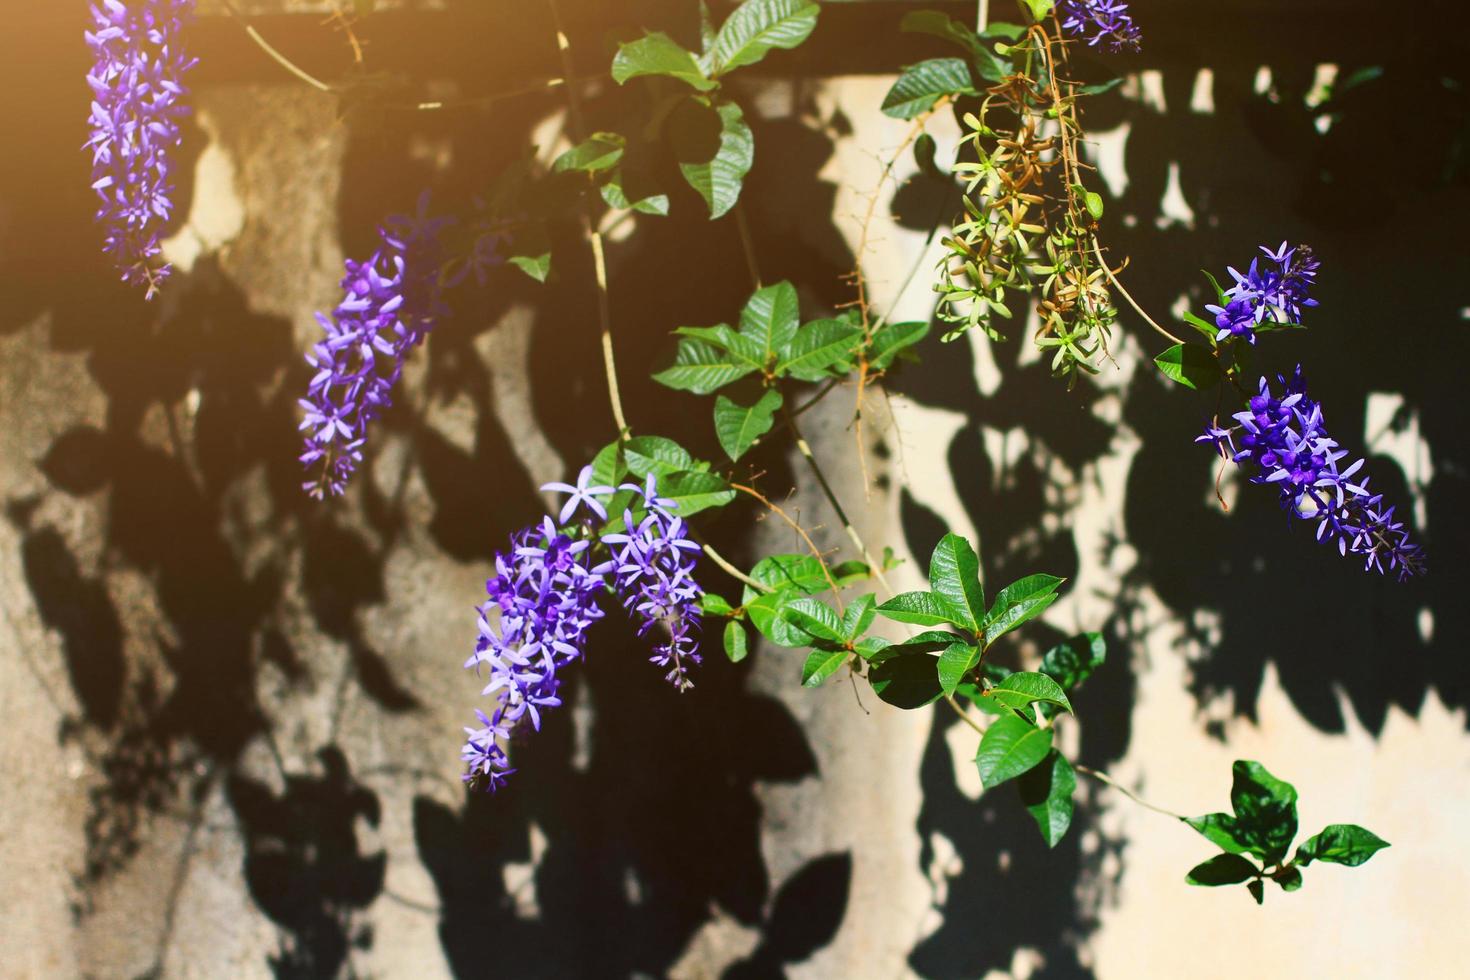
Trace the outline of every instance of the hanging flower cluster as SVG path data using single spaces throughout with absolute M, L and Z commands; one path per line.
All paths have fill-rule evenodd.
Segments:
M 1367 477 L 1356 478 L 1365 462 L 1360 459 L 1343 469 L 1340 464 L 1349 454 L 1327 433 L 1320 404 L 1308 396 L 1300 365 L 1291 379 L 1277 377 L 1281 388 L 1279 396 L 1265 378 L 1260 379 L 1259 393 L 1250 399 L 1248 410 L 1233 415 L 1239 426 L 1211 426 L 1195 441 L 1213 443 L 1221 453 L 1238 463 L 1252 462 L 1257 469 L 1250 482 L 1278 486 L 1282 505 L 1294 517 L 1317 522 L 1317 540 L 1335 542 L 1340 553 L 1363 556 L 1366 570 L 1395 571 L 1400 581 L 1425 571 L 1423 548 L 1411 542 L 1404 522 L 1394 519 L 1395 507 L 1384 507 L 1383 495 L 1370 492 Z
M 347 260 L 342 286 L 346 294 L 331 316 L 318 313 L 317 318 L 325 335 L 305 358 L 315 371 L 301 404 L 306 413 L 299 429 L 307 433 L 300 460 L 310 476 L 302 486 L 314 498 L 341 494 L 361 461 L 368 425 L 391 403 L 391 392 L 400 377 L 409 352 L 423 341 L 437 319 L 445 313 L 441 298 L 442 234 L 450 219 L 428 217 L 424 198 L 416 215 L 390 217 L 379 230 L 380 246 L 366 261 Z
M 158 263 L 160 230 L 167 224 L 173 209 L 169 151 L 181 142 L 178 119 L 188 113 L 182 77 L 198 62 L 181 52 L 176 38 L 194 6 L 194 0 L 135 0 L 130 5 L 116 0 L 102 0 L 90 8 L 94 28 L 84 34 L 96 62 L 86 78 L 93 92 L 90 119 L 91 134 L 83 147 L 92 151 L 92 186 L 102 200 L 95 219 L 105 227 L 104 251 L 111 256 L 124 282 L 143 287 L 151 300 L 172 269 L 167 263 Z
M 479 640 L 465 668 L 489 671 L 483 694 L 497 700 L 492 715 L 476 710 L 479 727 L 467 727 L 462 759 L 466 764 L 465 781 L 497 790 L 513 771 L 503 744 L 526 719 L 539 731 L 542 710 L 560 705 L 561 670 L 584 655 L 589 627 L 605 615 L 596 601 L 610 587 L 638 622 L 639 637 L 658 627 L 668 634 L 657 642 L 652 662 L 668 668 L 667 679 L 682 691 L 689 690 L 688 664 L 701 662 L 697 650 L 699 585 L 694 579 L 696 544 L 688 539 L 684 522 L 670 512 L 673 502 L 658 495 L 655 476 L 649 475 L 646 485 L 595 486 L 590 465 L 582 469 L 576 484 L 550 483 L 541 489 L 569 494 L 555 522 L 549 517 L 512 537 L 510 552 L 496 554 L 496 573 L 486 584 L 488 599 L 479 609 Z M 594 535 L 607 516 L 605 502 L 618 488 L 641 496 L 648 514 L 637 522 L 629 509 L 623 516 L 627 534 Z M 612 557 L 599 561 L 593 556 L 611 547 Z
M 1058 6 L 1064 29 L 1074 35 L 1085 38 L 1089 46 L 1102 47 L 1112 53 L 1118 53 L 1124 50 L 1139 51 L 1141 46 L 1141 32 L 1129 11 L 1129 4 L 1123 0 L 1061 0 Z
M 1270 264 L 1263 269 L 1259 258 L 1253 261 L 1248 272 L 1243 274 L 1231 266 L 1229 271 L 1236 284 L 1225 292 L 1226 306 L 1211 305 L 1206 308 L 1215 315 L 1218 329 L 1217 342 L 1240 336 L 1254 346 L 1258 328 L 1267 323 L 1282 326 L 1297 326 L 1301 324 L 1304 311 L 1319 304 L 1308 294 L 1315 285 L 1320 263 L 1307 245 L 1290 248 L 1284 241 L 1275 252 L 1265 245 L 1260 248 Z

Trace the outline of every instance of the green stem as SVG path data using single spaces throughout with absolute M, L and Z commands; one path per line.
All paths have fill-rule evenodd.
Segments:
M 1090 776 L 1120 792 L 1134 802 L 1150 810 L 1183 822 L 1187 820 L 1185 816 L 1153 804 L 1143 799 L 1130 789 L 1105 772 L 1077 763 L 1073 763 L 1074 770 Z
M 1142 318 L 1156 331 L 1176 344 L 1183 345 L 1185 342 L 1168 331 L 1152 318 L 1136 301 L 1115 275 L 1101 253 L 1099 241 L 1094 237 L 1093 244 L 1094 252 L 1107 278 L 1117 291 Z
M 785 424 L 792 434 L 798 448 L 816 477 L 824 495 L 833 509 L 847 535 L 868 565 L 873 575 L 890 595 L 894 594 L 894 590 L 885 577 L 881 565 L 877 562 L 851 522 L 798 426 L 794 416 L 783 406 L 781 410 Z
M 767 593 L 774 592 L 773 588 L 758 581 L 741 571 L 721 555 L 709 543 L 702 543 L 702 550 L 716 565 L 737 580 L 761 593 Z
M 597 290 L 600 339 L 610 403 L 620 440 L 626 441 L 632 437 L 621 402 L 612 335 L 610 304 L 604 245 L 602 236 L 592 219 L 589 208 L 583 207 L 580 216 L 583 233 L 589 242 L 593 257 Z M 558 50 L 566 79 L 575 77 L 570 56 L 570 46 L 557 0 L 547 0 L 557 35 Z M 566 85 L 569 117 L 574 138 L 580 139 L 585 132 L 581 101 L 575 85 Z
M 247 36 L 269 56 L 295 77 L 322 92 L 334 92 L 333 86 L 317 78 L 298 66 L 268 42 L 256 29 L 239 9 L 232 0 L 225 0 L 225 5 L 231 15 L 240 21 Z

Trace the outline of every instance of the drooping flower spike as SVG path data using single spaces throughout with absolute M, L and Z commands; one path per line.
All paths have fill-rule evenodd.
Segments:
M 549 482 L 541 489 L 569 495 L 555 522 L 549 517 L 512 537 L 510 550 L 496 555 L 496 574 L 485 583 L 489 599 L 479 607 L 479 640 L 465 668 L 489 671 L 482 695 L 495 698 L 496 706 L 490 716 L 477 710 L 478 727 L 468 727 L 461 756 L 466 765 L 465 781 L 494 791 L 513 773 L 504 745 L 524 723 L 539 731 L 542 712 L 560 705 L 561 670 L 585 655 L 588 628 L 605 615 L 596 600 L 610 588 L 636 622 L 639 637 L 659 631 L 650 661 L 666 669 L 666 679 L 682 692 L 693 686 L 687 672 L 701 660 L 698 650 L 701 589 L 694 576 L 699 546 L 688 537 L 686 524 L 670 510 L 674 502 L 658 495 L 656 477 L 651 475 L 643 485 L 593 486 L 591 466 L 582 469 L 575 484 Z M 621 489 L 642 497 L 648 513 L 637 521 L 629 509 L 621 516 L 625 533 L 593 534 L 606 518 L 606 499 Z
M 1308 396 L 1300 365 L 1290 380 L 1279 376 L 1280 394 L 1262 377 L 1257 395 L 1250 399 L 1248 410 L 1234 414 L 1235 426 L 1210 426 L 1196 441 L 1214 444 L 1224 457 L 1256 467 L 1250 482 L 1277 486 L 1281 503 L 1292 518 L 1317 522 L 1316 539 L 1336 544 L 1340 554 L 1362 556 L 1367 570 L 1394 572 L 1401 581 L 1426 570 L 1423 548 L 1411 542 L 1405 523 L 1394 519 L 1394 506 L 1385 507 L 1383 496 L 1370 491 L 1367 477 L 1359 475 L 1364 463 L 1362 458 L 1344 467 L 1340 464 L 1349 456 L 1326 431 L 1321 405 Z
M 346 294 L 331 316 L 316 315 L 325 335 L 305 358 L 314 370 L 305 399 L 299 400 L 305 414 L 299 429 L 307 434 L 299 459 L 309 474 L 302 487 L 314 498 L 342 494 L 361 460 L 369 425 L 391 404 L 391 395 L 411 350 L 421 344 L 438 319 L 446 312 L 441 298 L 442 232 L 451 219 L 428 217 L 426 194 L 415 215 L 389 217 L 379 230 L 380 246 L 366 261 L 347 260 L 342 286 Z
M 92 153 L 92 186 L 101 202 L 95 218 L 105 228 L 104 248 L 126 283 L 143 287 L 151 300 L 172 269 L 160 260 L 160 234 L 173 212 L 170 151 L 182 142 L 178 120 L 189 112 L 183 78 L 198 62 L 181 51 L 177 36 L 194 7 L 194 0 L 100 0 L 90 8 L 93 26 L 84 37 L 96 60 L 86 79 L 93 92 L 89 138 L 83 147 Z

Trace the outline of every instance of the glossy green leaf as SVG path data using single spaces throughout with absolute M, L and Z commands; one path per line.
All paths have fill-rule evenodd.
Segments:
M 716 75 L 760 61 L 773 49 L 792 49 L 804 42 L 816 25 L 819 13 L 819 6 L 809 0 L 745 0 L 726 20 L 717 32 L 711 49 Z
M 1222 813 L 1214 813 L 1196 817 L 1186 818 L 1185 822 L 1207 839 L 1229 853 L 1242 854 L 1251 852 L 1251 843 L 1249 837 L 1238 824 L 1235 817 Z
M 942 696 L 936 672 L 936 658 L 929 654 L 909 651 L 886 659 L 873 658 L 874 665 L 869 672 L 868 677 L 874 691 L 881 700 L 905 710 L 918 709 L 931 704 Z M 897 645 L 888 648 L 883 652 L 888 655 Z
M 708 158 L 680 163 L 680 169 L 687 183 L 703 197 L 710 210 L 712 219 L 721 217 L 734 207 L 739 198 L 744 180 L 754 164 L 754 141 L 752 133 L 739 106 L 731 101 L 716 106 L 720 127 L 717 149 Z
M 748 637 L 744 627 L 740 622 L 732 619 L 726 624 L 723 635 L 723 646 L 728 659 L 733 663 L 739 663 L 748 656 Z
M 1238 823 L 1250 840 L 1251 851 L 1273 865 L 1284 858 L 1297 832 L 1296 790 L 1288 783 L 1276 778 L 1257 762 L 1242 760 L 1234 763 L 1231 799 Z
M 860 328 L 844 321 L 835 319 L 822 319 L 803 325 L 793 339 L 781 349 L 775 370 L 777 374 L 786 374 L 798 380 L 817 381 L 829 376 L 835 368 L 840 369 L 850 362 L 850 355 L 859 344 L 862 333 Z
M 1368 860 L 1378 851 L 1391 845 L 1367 829 L 1351 824 L 1335 824 L 1327 827 L 1321 832 L 1305 841 L 1297 850 L 1296 864 L 1307 866 L 1313 861 L 1323 861 L 1353 867 L 1359 866 Z
M 891 641 L 883 637 L 875 636 L 870 636 L 858 641 L 854 646 L 854 650 L 863 660 L 873 662 L 886 650 L 892 645 Z
M 790 282 L 783 281 L 756 290 L 747 302 L 741 313 L 740 334 L 759 349 L 762 365 L 777 359 L 782 351 L 790 346 L 797 334 L 799 322 L 799 305 L 797 292 Z
M 978 664 L 981 654 L 980 648 L 968 642 L 955 642 L 947 646 L 941 654 L 936 667 L 941 688 L 945 694 L 952 694 L 968 672 Z
M 876 598 L 871 594 L 864 594 L 851 601 L 844 612 L 841 628 L 842 637 L 845 642 L 854 643 L 869 629 L 876 615 Z
M 682 517 L 686 518 L 705 510 L 725 506 L 733 500 L 736 493 L 723 478 L 716 474 L 707 472 L 686 472 L 673 474 L 658 481 L 658 495 L 672 501 L 670 509 Z
M 909 592 L 894 597 L 878 607 L 878 612 L 887 618 L 900 622 L 924 626 L 950 625 L 955 614 L 947 602 L 929 592 Z
M 705 615 L 723 617 L 735 616 L 736 612 L 735 608 L 723 597 L 717 593 L 707 592 L 701 594 L 699 602 L 701 610 Z
M 1022 0 L 1028 10 L 1036 23 L 1040 23 L 1051 13 L 1055 6 L 1055 0 Z
M 984 787 L 989 789 L 1027 772 L 1045 759 L 1052 748 L 1053 733 L 1051 729 L 1038 728 L 1012 713 L 997 718 L 986 730 L 980 741 L 976 762 Z
M 1247 882 L 1247 888 L 1257 905 L 1263 905 L 1264 899 L 1264 883 L 1258 879 Z
M 1009 67 L 969 26 L 941 12 L 925 10 L 907 13 L 901 22 L 901 29 L 907 32 L 928 34 L 946 39 L 965 49 L 979 70 L 981 77 L 990 82 L 998 82 L 1007 76 Z M 985 33 L 987 38 L 996 36 L 989 30 Z
M 976 93 L 968 62 L 961 58 L 934 58 L 906 67 L 882 101 L 881 111 L 890 117 L 911 120 L 932 109 L 941 97 Z
M 1065 693 L 1055 680 L 1043 673 L 1033 672 L 1017 672 L 1011 674 L 988 692 L 989 696 L 1012 708 L 1023 708 L 1034 702 L 1050 704 L 1069 712 L 1073 711 Z
M 689 452 L 673 440 L 657 436 L 637 436 L 623 444 L 623 454 L 628 470 L 641 480 L 652 474 L 661 479 L 671 474 L 705 468 Z
M 1021 579 L 1002 590 L 997 596 L 984 623 L 986 644 L 992 643 L 1001 636 L 1043 612 L 1056 598 L 1056 591 L 1065 580 L 1048 574 L 1036 574 Z
M 802 685 L 808 687 L 818 687 L 840 669 L 853 654 L 843 647 L 834 649 L 813 649 L 805 660 L 802 670 Z
M 618 486 L 625 479 L 629 472 L 622 451 L 622 441 L 613 442 L 599 450 L 592 462 L 592 484 L 599 486 Z
M 1295 867 L 1286 867 L 1275 873 L 1270 877 L 1286 892 L 1293 892 L 1300 889 L 1303 883 L 1303 877 L 1299 869 Z
M 777 591 L 793 591 L 803 595 L 813 594 L 829 587 L 820 562 L 808 555 L 783 554 L 769 556 L 761 560 L 751 569 L 750 576 L 756 581 Z M 746 602 L 755 597 L 756 592 L 746 585 L 745 590 Z
M 708 394 L 755 371 L 755 367 L 727 351 L 705 341 L 682 337 L 678 345 L 674 365 L 653 375 L 653 379 L 671 388 L 703 395 Z
M 838 613 L 825 603 L 818 599 L 810 597 L 792 599 L 781 609 L 781 617 L 816 640 L 842 644 L 846 642 L 841 618 Z
M 600 189 L 604 202 L 610 207 L 616 209 L 630 209 L 640 213 L 658 216 L 668 216 L 670 204 L 668 195 L 657 190 L 646 179 L 633 177 L 621 169 L 614 171 Z
M 1223 378 L 1218 361 L 1209 350 L 1195 344 L 1177 344 L 1155 357 L 1155 363 L 1164 376 L 1181 385 L 1196 390 L 1208 388 L 1220 382 Z
M 716 87 L 718 83 L 708 78 L 698 64 L 693 54 L 661 32 L 653 32 L 640 39 L 620 45 L 611 67 L 612 78 L 620 85 L 635 77 L 653 75 L 675 78 L 700 91 L 707 91 Z
M 943 537 L 932 554 L 929 569 L 930 591 L 947 606 L 951 614 L 950 622 L 975 634 L 985 618 L 985 596 L 980 577 L 979 559 L 969 542 L 959 535 L 950 532 Z
M 1191 869 L 1185 878 L 1188 884 L 1198 886 L 1215 887 L 1242 883 L 1257 876 L 1260 869 L 1249 860 L 1237 854 L 1223 853 L 1205 861 Z
M 591 174 L 612 169 L 623 159 L 627 143 L 626 138 L 620 134 L 612 132 L 598 132 L 560 155 L 553 163 L 552 170 L 557 173 L 577 171 Z
M 870 369 L 881 371 L 888 370 L 899 356 L 925 338 L 929 331 L 930 325 L 926 320 L 900 323 L 884 324 L 874 335 L 869 356 Z
M 775 413 L 782 404 L 782 397 L 779 391 L 768 388 L 753 405 L 742 405 L 722 395 L 717 396 L 714 407 L 714 424 L 719 442 L 732 461 L 738 461 L 755 443 L 773 427 Z
M 1069 760 L 1053 749 L 1045 760 L 1019 777 L 1017 787 L 1022 802 L 1032 817 L 1048 847 L 1054 848 L 1065 835 L 1070 826 L 1074 813 L 1073 796 L 1077 786 L 1075 773 Z
M 755 369 L 763 369 L 767 360 L 763 347 L 756 339 L 738 332 L 726 324 L 720 324 L 710 327 L 693 327 L 685 326 L 677 328 L 674 333 L 682 337 L 688 337 L 709 343 L 731 354 L 736 362 L 744 363 Z
M 1042 672 L 1052 677 L 1065 690 L 1072 690 L 1081 686 L 1106 660 L 1106 641 L 1100 633 L 1090 632 L 1073 637 L 1054 647 L 1044 655 L 1040 668 Z

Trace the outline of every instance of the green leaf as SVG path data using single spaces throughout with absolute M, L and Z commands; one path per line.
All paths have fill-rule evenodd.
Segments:
M 911 120 L 932 109 L 941 97 L 948 95 L 976 94 L 969 66 L 963 58 L 935 58 L 906 67 L 883 100 L 881 111 L 890 117 Z
M 1216 856 L 1194 867 L 1186 876 L 1187 883 L 1196 886 L 1215 887 L 1242 883 L 1257 876 L 1260 870 L 1250 860 L 1235 854 L 1225 853 Z
M 869 671 L 868 677 L 874 691 L 881 700 L 905 710 L 918 709 L 931 704 L 942 695 L 936 671 L 936 657 L 926 653 L 908 652 L 879 660 Z M 897 648 L 891 645 L 883 652 L 887 654 Z
M 754 160 L 754 138 L 737 103 L 727 102 L 716 106 L 719 124 L 718 144 L 710 155 L 689 161 L 680 153 L 680 169 L 687 183 L 703 197 L 710 210 L 712 219 L 721 217 L 734 207 L 739 198 L 745 177 L 752 168 Z
M 1296 790 L 1290 784 L 1276 778 L 1257 762 L 1242 760 L 1234 763 L 1231 799 L 1239 827 L 1250 844 L 1250 850 L 1271 865 L 1284 858 L 1297 831 Z
M 920 342 L 929 332 L 930 325 L 926 320 L 893 324 L 885 324 L 874 334 L 869 355 L 869 366 L 875 370 L 887 370 L 904 351 Z
M 939 658 L 936 668 L 941 688 L 945 694 L 953 694 L 965 675 L 978 664 L 982 651 L 975 645 L 965 642 L 953 642 L 944 649 Z
M 1098 193 L 1089 191 L 1084 193 L 1084 203 L 1089 214 L 1094 221 L 1101 221 L 1104 215 L 1105 209 L 1104 200 Z
M 731 617 L 736 615 L 736 610 L 729 602 L 717 593 L 707 592 L 701 594 L 699 600 L 701 611 L 707 616 Z
M 740 335 L 753 343 L 759 349 L 762 366 L 777 358 L 782 350 L 788 348 L 797 334 L 799 321 L 798 293 L 790 282 L 783 281 L 758 289 L 748 300 L 741 314 Z
M 1077 94 L 1081 96 L 1094 96 L 1104 94 L 1121 86 L 1125 79 L 1121 77 L 1117 77 L 1103 83 L 1085 85 L 1077 89 Z
M 653 32 L 640 39 L 620 45 L 611 67 L 612 78 L 620 85 L 634 77 L 652 75 L 673 77 L 700 91 L 709 91 L 719 84 L 707 77 L 692 54 L 663 33 Z
M 834 649 L 813 649 L 806 659 L 802 669 L 802 686 L 816 688 L 839 670 L 853 654 L 843 647 Z
M 751 578 L 777 591 L 793 591 L 805 595 L 814 594 L 829 586 L 821 564 L 814 558 L 808 555 L 785 554 L 768 556 L 756 564 L 750 573 Z M 756 591 L 745 586 L 745 599 L 747 603 L 757 595 Z
M 1182 315 L 1182 319 L 1188 324 L 1192 326 L 1199 332 L 1213 345 L 1219 328 L 1214 324 L 1186 310 Z
M 1066 834 L 1074 814 L 1073 797 L 1077 784 L 1074 770 L 1068 760 L 1053 749 L 1044 761 L 1019 777 L 1017 785 L 1021 800 L 1036 823 L 1047 845 L 1054 848 Z
M 863 594 L 849 603 L 844 613 L 841 625 L 842 639 L 848 643 L 856 643 L 871 625 L 876 615 L 875 598 L 872 594 Z
M 1023 2 L 1028 9 L 1036 23 L 1042 22 L 1051 12 L 1055 6 L 1055 0 L 1023 0 Z
M 878 612 L 887 618 L 900 622 L 924 626 L 950 625 L 955 614 L 947 603 L 930 592 L 909 592 L 897 596 L 878 606 Z
M 710 327 L 679 327 L 673 332 L 682 337 L 694 338 L 714 345 L 730 353 L 736 361 L 745 363 L 754 369 L 764 369 L 767 360 L 762 344 L 755 339 L 737 332 L 725 323 Z
M 616 209 L 631 209 L 640 213 L 661 216 L 668 216 L 670 203 L 668 195 L 660 192 L 647 180 L 635 176 L 621 168 L 614 171 L 600 189 L 604 202 L 610 207 Z
M 744 406 L 722 395 L 717 396 L 714 408 L 714 424 L 719 442 L 732 461 L 737 461 L 753 446 L 756 441 L 773 427 L 775 413 L 782 403 L 782 395 L 775 389 L 767 389 L 752 406 Z
M 931 590 L 951 611 L 951 622 L 976 634 L 985 618 L 985 598 L 980 576 L 979 559 L 969 542 L 959 535 L 948 533 L 937 545 L 931 557 L 929 576 Z
M 1008 75 L 1008 67 L 978 35 L 966 25 L 939 11 L 916 11 L 905 15 L 901 23 L 901 29 L 906 32 L 930 34 L 950 41 L 962 47 L 968 52 L 983 78 L 996 83 Z M 986 40 L 998 36 L 995 29 L 1013 25 L 995 25 L 985 33 Z M 1020 34 L 1010 37 L 1015 40 Z
M 841 618 L 838 613 L 825 603 L 815 598 L 805 597 L 791 600 L 782 609 L 780 615 L 789 623 L 817 640 L 840 644 L 846 642 Z
M 592 461 L 593 472 L 592 477 L 593 485 L 615 487 L 624 480 L 628 473 L 627 465 L 623 456 L 621 441 L 616 441 L 600 449 Z
M 1378 851 L 1391 845 L 1367 829 L 1351 824 L 1334 824 L 1327 827 L 1320 833 L 1310 838 L 1297 849 L 1296 863 L 1305 867 L 1315 860 L 1355 867 L 1367 861 Z
M 680 338 L 674 364 L 670 367 L 653 375 L 653 379 L 669 387 L 702 395 L 708 394 L 753 372 L 756 368 L 733 354 L 708 342 L 691 338 Z
M 1303 877 L 1299 869 L 1295 867 L 1286 867 L 1272 875 L 1272 879 L 1286 892 L 1293 892 L 1300 889 L 1303 883 Z
M 1210 352 L 1201 346 L 1189 344 L 1176 344 L 1156 357 L 1155 362 L 1161 373 L 1171 380 L 1186 387 L 1197 390 L 1213 386 L 1223 379 L 1217 360 Z
M 846 365 L 862 333 L 860 328 L 841 320 L 824 319 L 805 324 L 790 342 L 782 347 L 775 369 L 776 374 L 787 374 L 796 379 L 806 381 L 818 381 L 828 376 L 833 368 Z
M 1226 291 L 1213 274 L 1206 270 L 1201 270 L 1212 286 L 1216 294 L 1218 304 L 1222 306 L 1227 305 L 1226 301 L 1227 295 Z
M 629 471 L 642 480 L 651 474 L 661 479 L 671 474 L 703 468 L 687 450 L 672 440 L 657 436 L 639 436 L 629 440 L 623 445 L 624 457 Z
M 728 659 L 733 663 L 739 663 L 748 656 L 748 637 L 744 627 L 737 621 L 732 619 L 726 624 L 723 635 L 723 646 Z
M 1207 839 L 1229 853 L 1242 854 L 1251 852 L 1251 845 L 1248 837 L 1239 825 L 1234 817 L 1223 813 L 1213 813 L 1198 817 L 1186 818 L 1185 822 Z
M 719 29 L 712 46 L 715 75 L 761 61 L 771 49 L 792 49 L 803 43 L 815 27 L 819 12 L 818 5 L 807 0 L 746 0 L 726 20 Z
M 622 159 L 626 150 L 626 138 L 620 134 L 612 132 L 598 132 L 560 155 L 553 163 L 552 170 L 556 173 L 579 171 L 591 174 L 614 168 Z
M 854 650 L 863 660 L 872 662 L 889 647 L 893 644 L 885 638 L 877 636 L 870 636 L 858 641 L 854 646 Z
M 707 472 L 683 472 L 659 479 L 658 494 L 673 501 L 670 509 L 685 518 L 708 509 L 726 506 L 735 498 L 736 493 L 723 478 L 716 474 Z
M 512 255 L 507 258 L 508 262 L 516 267 L 538 282 L 544 283 L 549 278 L 551 263 L 551 254 L 550 251 L 536 255 Z
M 940 168 L 936 160 L 937 148 L 937 142 L 932 135 L 927 132 L 923 132 L 916 138 L 913 150 L 915 161 L 921 174 L 931 179 L 943 181 L 949 180 L 948 174 Z M 925 323 L 926 330 L 929 324 Z
M 1056 598 L 1056 591 L 1065 580 L 1057 577 L 1045 574 L 1036 574 L 1021 579 L 1002 590 L 996 597 L 995 602 L 984 622 L 985 637 L 987 646 L 1006 633 L 1043 612 Z
M 1106 661 L 1106 642 L 1100 633 L 1090 632 L 1073 637 L 1054 647 L 1044 655 L 1040 668 L 1042 672 L 1051 676 L 1063 689 L 1071 690 L 1080 686 Z
M 985 789 L 989 789 L 1029 771 L 1047 757 L 1052 747 L 1053 730 L 1035 727 L 1015 714 L 998 717 L 987 729 L 981 740 L 975 760 Z
M 1258 906 L 1263 905 L 1264 899 L 1264 885 L 1261 880 L 1257 879 L 1248 882 L 1246 887 Z
M 1013 708 L 1023 708 L 1035 701 L 1053 705 L 1071 713 L 1072 708 L 1063 689 L 1050 677 L 1043 673 L 1031 672 L 1018 672 L 1010 675 L 988 692 L 989 696 Z

